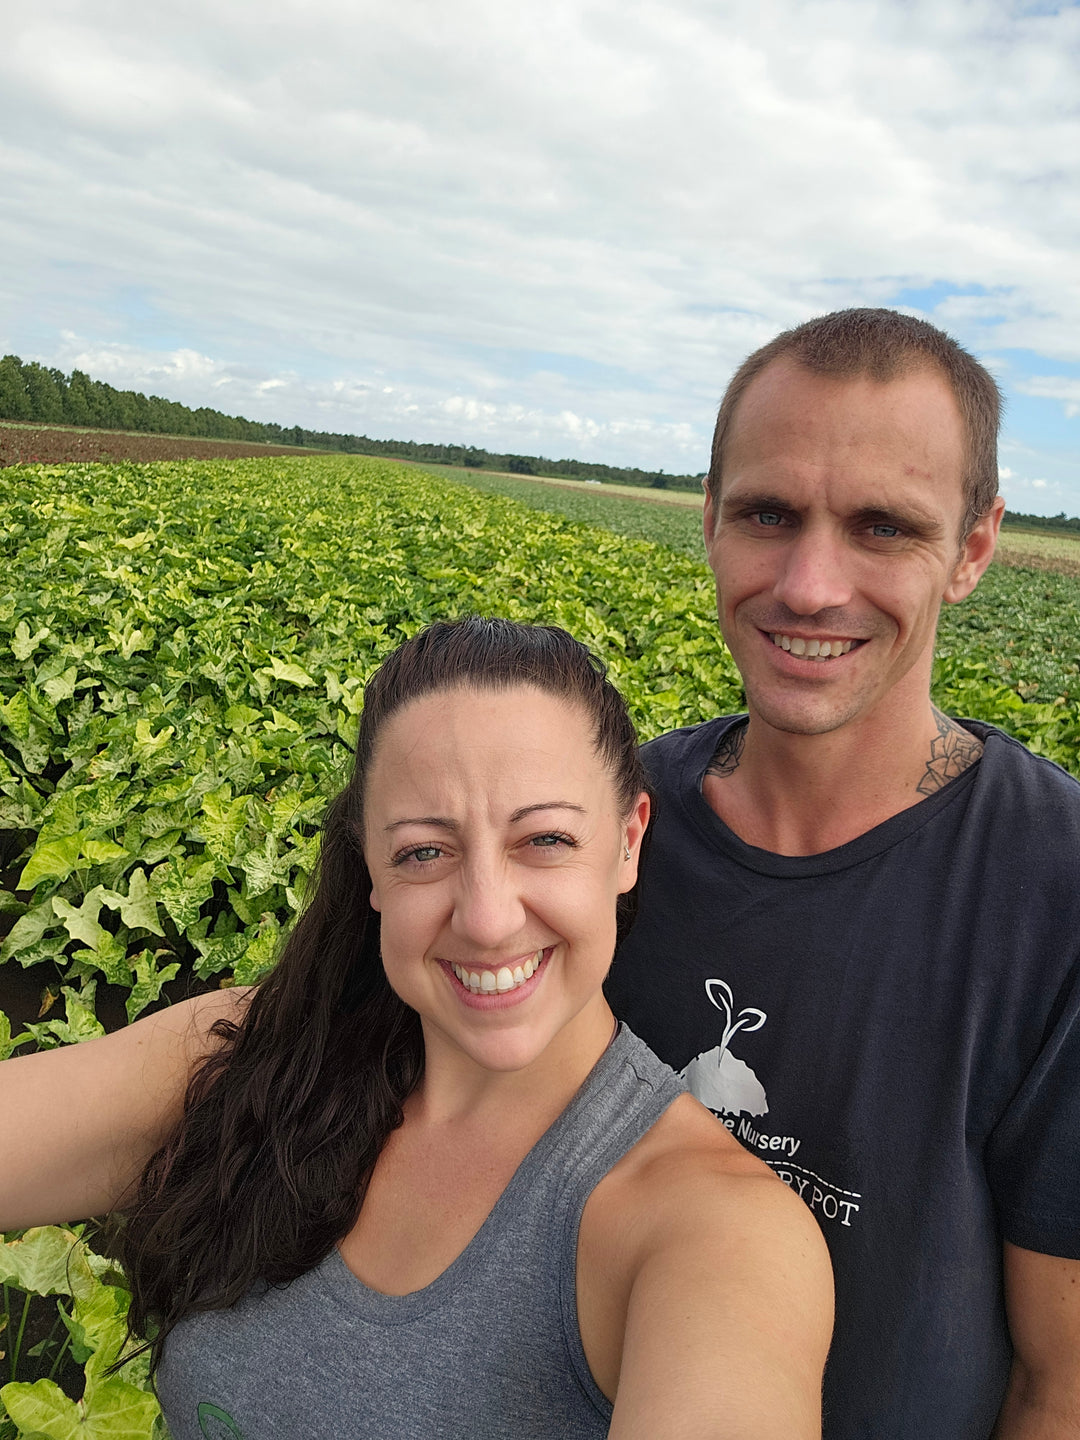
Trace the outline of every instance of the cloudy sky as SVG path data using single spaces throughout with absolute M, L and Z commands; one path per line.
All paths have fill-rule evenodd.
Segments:
M 1080 6 L 998 0 L 424 0 L 171 0 L 42 0 L 6 12 L 0 63 L 0 349 L 126 386 L 281 423 L 701 472 L 717 400 L 730 371 L 749 350 L 800 318 L 855 303 L 913 309 L 947 328 L 992 367 L 1009 396 L 1002 485 L 1011 509 L 1080 514 Z

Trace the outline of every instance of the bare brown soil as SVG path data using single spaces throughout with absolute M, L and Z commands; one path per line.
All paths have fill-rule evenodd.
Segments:
M 321 454 L 326 452 L 256 443 L 48 426 L 0 423 L 0 467 L 30 463 L 115 462 L 124 460 L 142 462 L 190 459 L 223 459 Z
M 1011 549 L 1007 552 L 998 551 L 995 556 L 995 562 L 1005 566 L 1021 568 L 1031 568 L 1072 577 L 1080 578 L 1080 561 L 1067 558 L 1060 555 L 1049 555 Z

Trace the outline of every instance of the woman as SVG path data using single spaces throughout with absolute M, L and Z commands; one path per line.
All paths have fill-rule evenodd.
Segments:
M 121 1209 L 135 1323 L 157 1322 L 157 1382 L 174 1440 L 233 1434 L 256 1440 L 441 1436 L 591 1437 L 811 1437 L 819 1434 L 819 1389 L 832 1311 L 828 1260 L 812 1217 L 609 1012 L 601 987 L 615 946 L 617 902 L 633 888 L 650 806 L 625 705 L 588 651 L 559 630 L 474 619 L 432 626 L 391 655 L 367 687 L 353 777 L 327 813 L 318 885 L 273 974 L 258 988 L 203 996 L 82 1046 L 7 1062 L 0 1070 L 0 1153 L 10 1162 L 0 1183 L 0 1228 Z

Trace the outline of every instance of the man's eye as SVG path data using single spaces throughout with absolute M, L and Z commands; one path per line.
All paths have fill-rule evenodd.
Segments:
M 896 538 L 900 532 L 898 527 L 883 523 L 879 523 L 872 526 L 872 533 L 875 538 Z
M 756 512 L 755 517 L 760 525 L 772 527 L 777 526 L 781 523 L 781 516 L 776 512 Z

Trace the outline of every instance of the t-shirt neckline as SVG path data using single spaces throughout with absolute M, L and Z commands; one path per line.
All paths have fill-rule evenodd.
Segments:
M 785 856 L 754 846 L 741 839 L 710 807 L 701 790 L 705 771 L 724 733 L 748 720 L 744 713 L 704 723 L 693 732 L 693 738 L 683 755 L 678 790 L 689 820 L 709 844 L 723 851 L 738 864 L 756 873 L 791 878 L 811 877 L 844 870 L 878 856 L 917 832 L 948 806 L 964 797 L 972 786 L 984 762 L 983 756 L 937 791 L 843 845 L 809 856 Z M 958 721 L 985 743 L 995 732 L 994 727 L 967 720 Z

